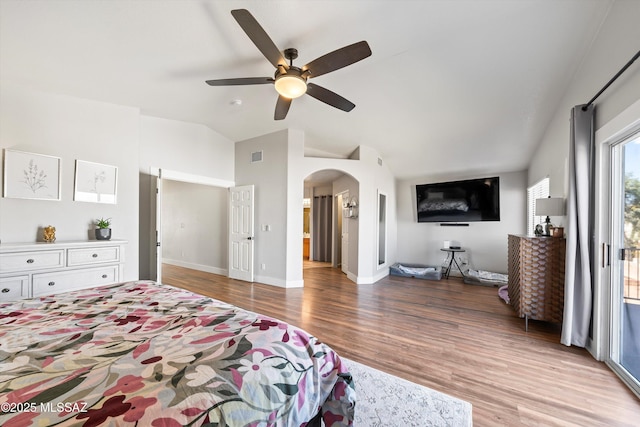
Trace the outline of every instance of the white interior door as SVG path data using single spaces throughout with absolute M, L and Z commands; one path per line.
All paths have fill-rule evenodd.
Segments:
M 155 280 L 160 283 L 162 282 L 162 227 L 162 172 L 160 169 L 155 180 L 155 190 L 153 194 L 155 197 L 155 260 L 155 267 L 156 271 Z
M 253 260 L 254 246 L 254 185 L 230 187 L 229 216 L 229 277 L 236 279 L 253 282 L 254 274 Z

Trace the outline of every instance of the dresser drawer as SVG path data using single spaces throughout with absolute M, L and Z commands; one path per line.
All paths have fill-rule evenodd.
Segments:
M 67 265 L 71 267 L 74 266 L 80 266 L 110 262 L 108 263 L 118 262 L 120 259 L 120 248 L 117 246 L 111 246 L 109 247 L 99 247 L 75 249 L 69 249 L 67 256 Z
M 15 277 L 0 278 L 0 302 L 5 302 L 28 298 L 28 292 L 29 276 L 13 276 Z
M 7 272 L 30 271 L 40 269 L 64 267 L 64 250 L 50 250 L 34 252 L 17 252 L 0 254 L 0 272 L 4 273 Z
M 119 274 L 119 266 L 109 266 L 53 273 L 48 273 L 34 274 L 32 279 L 33 283 L 33 295 L 34 297 L 96 286 L 114 283 L 118 280 Z

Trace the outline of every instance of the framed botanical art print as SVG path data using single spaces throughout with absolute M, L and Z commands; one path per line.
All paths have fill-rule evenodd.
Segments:
M 79 160 L 76 160 L 75 187 L 74 200 L 78 201 L 113 204 L 117 203 L 117 167 L 108 165 Z
M 9 149 L 4 149 L 4 179 L 3 196 L 7 198 L 15 198 L 59 201 L 61 197 L 61 158 L 53 156 L 31 153 Z

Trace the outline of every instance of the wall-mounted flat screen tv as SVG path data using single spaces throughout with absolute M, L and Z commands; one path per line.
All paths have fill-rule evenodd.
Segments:
M 486 178 L 416 185 L 417 215 L 417 222 L 459 222 L 500 221 L 500 198 L 499 177 Z

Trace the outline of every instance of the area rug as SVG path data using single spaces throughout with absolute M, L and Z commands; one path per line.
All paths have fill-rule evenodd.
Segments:
M 357 399 L 354 424 L 355 427 L 406 427 L 410 426 L 429 427 L 450 427 L 472 426 L 472 407 L 470 403 L 436 391 L 345 358 L 341 357 L 353 378 L 355 385 Z

